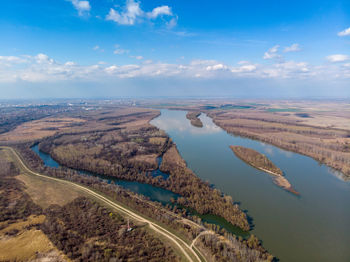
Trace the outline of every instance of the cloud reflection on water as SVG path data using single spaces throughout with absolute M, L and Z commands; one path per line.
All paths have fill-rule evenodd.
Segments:
M 188 133 L 188 132 L 194 135 L 211 134 L 216 133 L 223 132 L 221 128 L 215 125 L 210 118 L 203 114 L 199 117 L 203 123 L 203 127 L 199 128 L 199 127 L 192 126 L 190 122 L 185 116 L 181 119 L 177 118 L 166 118 L 162 117 L 162 115 L 155 119 L 151 121 L 151 125 L 152 124 L 163 130 L 173 130 L 177 131 L 181 133 Z

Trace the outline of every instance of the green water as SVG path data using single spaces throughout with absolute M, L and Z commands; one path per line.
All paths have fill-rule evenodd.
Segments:
M 192 126 L 185 116 L 187 112 L 163 110 L 161 116 L 155 119 L 151 123 L 167 132 L 176 144 L 182 156 L 193 171 L 204 180 L 206 180 L 241 204 L 241 208 L 248 211 L 248 215 L 253 219 L 254 228 L 252 232 L 262 240 L 265 248 L 282 261 L 350 261 L 350 183 L 340 179 L 341 174 L 333 172 L 325 166 L 308 157 L 282 150 L 273 146 L 256 141 L 230 135 L 218 127 L 206 116 L 202 114 L 200 118 L 204 125 L 202 129 Z M 240 160 L 230 150 L 229 145 L 239 145 L 252 148 L 266 155 L 279 167 L 284 171 L 286 177 L 301 195 L 298 197 L 276 186 L 269 175 L 253 168 Z

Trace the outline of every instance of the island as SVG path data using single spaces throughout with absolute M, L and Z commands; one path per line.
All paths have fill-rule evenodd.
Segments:
M 295 190 L 293 188 L 290 183 L 283 175 L 282 170 L 273 164 L 265 155 L 258 152 L 252 149 L 241 146 L 231 146 L 230 147 L 234 154 L 243 161 L 255 168 L 265 172 L 273 176 L 274 178 L 273 180 L 275 184 L 294 194 L 299 195 L 299 193 Z
M 201 113 L 202 112 L 194 111 L 193 112 L 189 112 L 186 114 L 186 118 L 190 120 L 191 124 L 196 127 L 200 127 L 199 128 L 203 127 L 203 123 L 202 122 L 199 118 L 199 117 Z

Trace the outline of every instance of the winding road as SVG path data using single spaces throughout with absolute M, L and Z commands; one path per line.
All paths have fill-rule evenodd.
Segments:
M 101 201 L 113 208 L 120 211 L 131 218 L 136 220 L 140 222 L 147 223 L 151 229 L 162 235 L 170 240 L 179 248 L 186 258 L 187 260 L 192 262 L 197 261 L 202 261 L 198 255 L 197 255 L 196 251 L 200 253 L 200 251 L 194 247 L 194 243 L 203 232 L 197 236 L 195 240 L 190 245 L 180 238 L 163 227 L 157 224 L 142 216 L 137 214 L 130 210 L 112 201 L 100 194 L 84 186 L 65 180 L 47 176 L 34 172 L 27 167 L 24 163 L 19 155 L 13 148 L 9 147 L 2 146 L 1 148 L 11 151 L 18 161 L 18 162 L 27 173 L 33 175 L 47 179 L 65 183 L 78 188 L 88 194 Z M 201 253 L 201 257 L 204 258 L 204 257 Z

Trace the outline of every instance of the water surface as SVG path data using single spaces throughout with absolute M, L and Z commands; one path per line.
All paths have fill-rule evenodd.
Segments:
M 343 181 L 327 167 L 306 156 L 282 150 L 276 147 L 257 141 L 228 134 L 214 124 L 210 118 L 202 114 L 200 118 L 204 124 L 203 129 L 192 126 L 185 116 L 187 112 L 179 111 L 162 110 L 160 116 L 150 123 L 166 131 L 176 144 L 182 157 L 186 160 L 189 167 L 201 178 L 208 181 L 223 192 L 232 196 L 235 201 L 239 201 L 242 208 L 248 210 L 248 215 L 252 217 L 254 226 L 253 233 L 263 240 L 263 246 L 282 261 L 350 261 L 350 183 Z M 282 189 L 273 183 L 271 176 L 248 165 L 236 157 L 228 145 L 239 145 L 251 148 L 266 155 L 281 169 L 294 188 L 301 193 L 299 197 Z
M 88 175 L 98 177 L 102 180 L 109 183 L 113 182 L 118 185 L 135 193 L 147 196 L 150 200 L 155 201 L 161 202 L 163 204 L 171 203 L 171 198 L 177 199 L 178 195 L 170 191 L 147 184 L 139 183 L 140 182 L 122 180 L 115 178 L 93 173 L 87 171 L 75 170 L 84 175 Z M 38 145 L 34 145 L 32 148 L 33 151 L 39 155 L 44 162 L 45 165 L 50 167 L 57 168 L 61 166 L 60 164 L 53 159 L 50 155 L 39 150 Z M 158 169 L 151 173 L 154 176 L 161 176 L 166 177 L 167 175 L 163 173 Z M 158 163 L 160 163 L 161 159 L 158 159 Z

